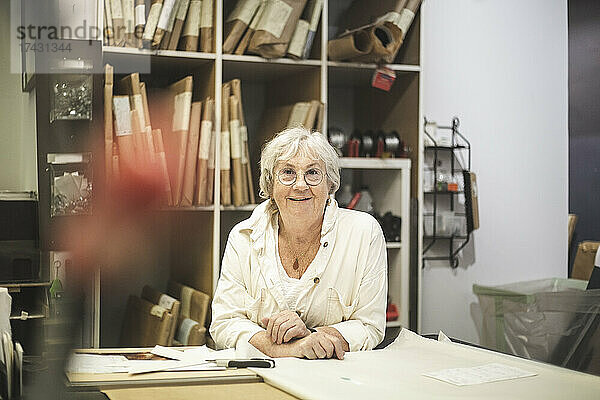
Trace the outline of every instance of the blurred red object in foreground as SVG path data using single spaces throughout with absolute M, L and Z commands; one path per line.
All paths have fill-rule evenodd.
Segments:
M 148 226 L 147 212 L 160 208 L 163 194 L 163 185 L 160 172 L 154 164 L 137 164 L 137 168 L 123 168 L 120 172 L 119 179 L 114 180 L 107 189 L 105 196 L 100 196 L 95 199 L 94 214 L 90 223 L 82 224 L 75 220 L 69 224 L 63 233 L 72 250 L 73 257 L 80 265 L 91 268 L 101 265 L 119 264 L 120 260 L 128 257 L 130 245 L 144 236 Z
M 398 319 L 399 315 L 398 310 L 396 305 L 392 303 L 389 303 L 386 312 L 386 321 L 394 321 Z

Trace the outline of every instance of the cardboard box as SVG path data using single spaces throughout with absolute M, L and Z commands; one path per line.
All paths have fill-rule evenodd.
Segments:
M 590 241 L 584 241 L 579 244 L 571 273 L 571 278 L 585 280 L 589 280 L 594 266 L 595 257 L 599 247 L 600 247 L 600 242 Z
M 465 199 L 465 208 L 467 220 L 467 232 L 470 233 L 479 228 L 478 194 L 477 182 L 475 173 L 465 170 L 464 172 L 463 170 Z

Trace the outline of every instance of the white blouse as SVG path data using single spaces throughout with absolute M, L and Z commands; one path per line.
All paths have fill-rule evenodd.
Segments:
M 296 300 L 296 310 L 308 328 L 330 326 L 336 328 L 350 345 L 350 351 L 367 350 L 372 349 L 383 340 L 385 329 L 385 313 L 387 297 L 387 255 L 384 237 L 379 223 L 368 213 L 338 208 L 337 203 L 331 195 L 330 204 L 326 207 L 320 240 L 321 246 L 309 269 L 298 282 L 299 290 Z M 268 200 L 258 206 L 249 218 L 236 225 L 230 232 L 222 261 L 221 272 L 212 304 L 212 322 L 209 330 L 218 348 L 229 348 L 245 344 L 255 334 L 265 329 L 261 319 L 291 308 L 284 293 L 284 284 L 279 273 L 275 223 L 278 214 L 268 215 Z
M 275 235 L 276 244 L 275 251 L 275 258 L 277 259 L 278 269 L 282 285 L 281 289 L 285 298 L 287 304 L 290 309 L 295 311 L 297 306 L 297 302 L 301 291 L 304 285 L 303 279 L 310 277 L 311 271 L 311 267 L 314 265 L 312 261 L 300 279 L 290 277 L 285 270 L 279 255 L 278 240 L 278 235 Z

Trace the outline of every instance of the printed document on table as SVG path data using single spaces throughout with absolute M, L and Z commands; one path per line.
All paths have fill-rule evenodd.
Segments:
M 455 368 L 442 370 L 429 373 L 423 373 L 423 375 L 429 377 L 459 386 L 472 385 L 528 377 L 535 376 L 536 374 L 517 368 L 498 363 L 492 363 L 480 366 L 463 368 Z
M 225 370 L 225 367 L 218 367 L 215 363 L 204 362 L 199 360 L 193 365 L 181 361 L 173 360 L 129 360 L 129 368 L 128 372 L 133 373 L 146 370 L 161 371 L 195 371 L 218 370 Z
M 73 354 L 69 359 L 64 370 L 67 372 L 76 373 L 107 373 L 128 372 L 129 366 L 129 360 L 124 356 L 84 354 Z

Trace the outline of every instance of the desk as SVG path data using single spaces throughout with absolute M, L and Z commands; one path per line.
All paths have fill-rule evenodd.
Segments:
M 460 344 L 426 339 L 404 329 L 394 343 L 382 350 L 363 352 L 347 353 L 344 360 L 324 360 L 278 359 L 276 369 L 251 369 L 263 378 L 265 382 L 300 398 L 344 400 L 387 399 L 521 399 L 526 400 L 541 399 L 546 400 L 583 399 L 600 400 L 600 377 L 569 370 L 550 365 Z M 538 376 L 467 386 L 457 386 L 427 377 L 421 374 L 450 368 L 473 367 L 490 363 L 500 363 L 534 373 Z
M 164 386 L 162 387 L 146 387 L 122 389 L 102 390 L 110 400 L 136 400 L 140 399 L 163 400 L 197 400 L 201 399 L 220 400 L 233 400 L 237 399 L 252 400 L 296 400 L 298 399 L 276 388 L 265 383 L 235 383 L 237 384 L 217 385 Z
M 202 398 L 233 400 L 238 398 L 249 399 L 338 399 L 342 400 L 389 399 L 405 398 L 410 399 L 521 399 L 525 400 L 540 399 L 547 400 L 582 399 L 597 400 L 600 396 L 600 377 L 568 370 L 554 366 L 455 343 L 440 342 L 424 338 L 404 329 L 396 341 L 385 349 L 366 352 L 347 353 L 344 360 L 304 360 L 291 358 L 277 359 L 275 369 L 246 369 L 222 371 L 198 371 L 224 374 L 211 377 L 193 376 L 187 382 L 178 381 L 175 387 L 170 379 L 183 379 L 182 372 L 166 372 L 147 374 L 145 382 L 132 382 L 128 374 L 108 374 L 121 376 L 121 385 L 143 385 L 137 388 L 117 389 L 118 385 L 106 386 L 96 378 L 96 386 L 103 390 L 111 400 L 149 399 L 156 400 L 168 399 L 183 400 Z M 448 368 L 473 367 L 490 363 L 500 363 L 538 374 L 532 377 L 460 387 L 423 376 L 422 374 Z M 72 376 L 72 386 L 75 381 L 91 385 L 83 376 Z M 156 375 L 158 381 L 151 381 L 152 375 Z M 158 382 L 164 386 L 155 387 Z M 231 384 L 223 385 L 218 382 Z
M 231 369 L 223 371 L 201 371 L 179 372 L 159 372 L 136 375 L 130 375 L 126 373 L 93 374 L 91 373 L 67 373 L 67 386 L 73 389 L 89 389 L 102 390 L 116 388 L 156 386 L 190 385 L 209 384 L 242 383 L 255 383 L 262 382 L 262 379 L 255 373 L 246 369 Z
M 161 372 L 133 375 L 125 373 L 66 373 L 67 387 L 77 390 L 100 390 L 131 387 L 175 385 L 187 385 L 235 383 L 255 383 L 262 382 L 261 378 L 255 373 L 246 369 L 230 369 L 222 371 L 193 371 Z M 103 349 L 85 349 L 75 350 L 76 353 L 97 354 L 121 354 L 145 352 L 150 352 L 153 348 L 105 348 Z
M 66 373 L 67 386 L 70 390 L 83 391 L 102 391 L 110 400 L 128 400 L 141 399 L 164 400 L 194 400 L 206 398 L 213 400 L 229 400 L 242 398 L 246 400 L 297 400 L 297 398 L 263 382 L 256 373 L 245 369 L 229 369 L 222 371 L 197 371 L 157 372 L 132 376 L 126 373 L 105 373 L 101 374 L 83 373 Z M 152 348 L 120 348 L 118 349 L 84 349 L 74 351 L 89 354 L 119 354 L 147 352 Z

